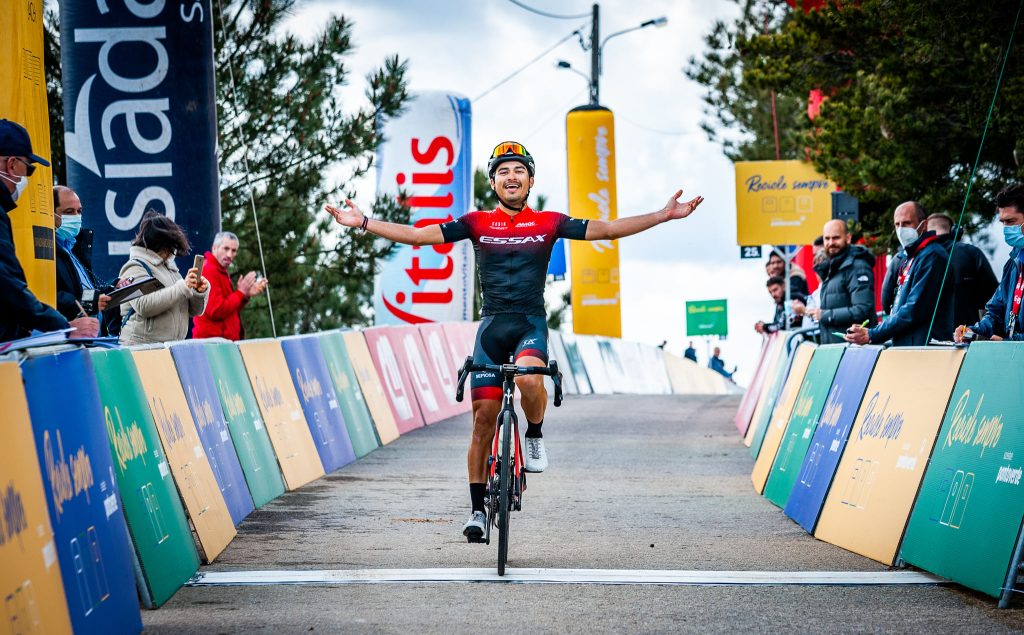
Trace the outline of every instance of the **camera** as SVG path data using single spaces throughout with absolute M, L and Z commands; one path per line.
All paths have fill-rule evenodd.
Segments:
M 84 289 L 82 293 L 81 304 L 87 314 L 94 317 L 98 312 L 98 308 L 97 304 L 100 293 L 97 289 Z

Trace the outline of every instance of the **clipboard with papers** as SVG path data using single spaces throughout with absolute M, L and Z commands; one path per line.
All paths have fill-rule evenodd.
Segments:
M 150 276 L 143 276 L 135 279 L 128 285 L 115 289 L 107 294 L 110 298 L 108 306 L 116 306 L 151 293 L 164 287 L 163 283 L 156 279 Z

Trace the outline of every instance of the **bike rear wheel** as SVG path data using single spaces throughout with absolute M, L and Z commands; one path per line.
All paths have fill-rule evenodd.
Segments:
M 498 538 L 498 576 L 504 576 L 508 548 L 511 499 L 511 489 L 512 469 L 515 459 L 512 455 L 512 436 L 513 424 L 510 414 L 504 413 L 501 420 L 502 436 L 501 453 L 499 471 Z

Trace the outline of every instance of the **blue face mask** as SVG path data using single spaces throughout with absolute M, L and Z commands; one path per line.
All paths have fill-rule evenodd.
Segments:
M 1015 226 L 1004 226 L 1003 229 L 1004 241 L 1012 248 L 1020 248 L 1024 247 L 1024 233 L 1020 224 Z
M 62 215 L 62 223 L 60 227 L 55 230 L 58 237 L 68 241 L 76 238 L 80 231 L 82 224 L 82 215 Z

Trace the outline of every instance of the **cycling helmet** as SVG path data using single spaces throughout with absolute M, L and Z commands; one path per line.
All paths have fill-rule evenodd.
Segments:
M 521 143 L 513 141 L 507 141 L 498 144 L 494 149 L 488 163 L 488 176 L 493 179 L 498 166 L 502 163 L 509 161 L 518 161 L 524 164 L 527 168 L 529 176 L 533 177 L 535 173 L 535 164 L 532 157 Z

